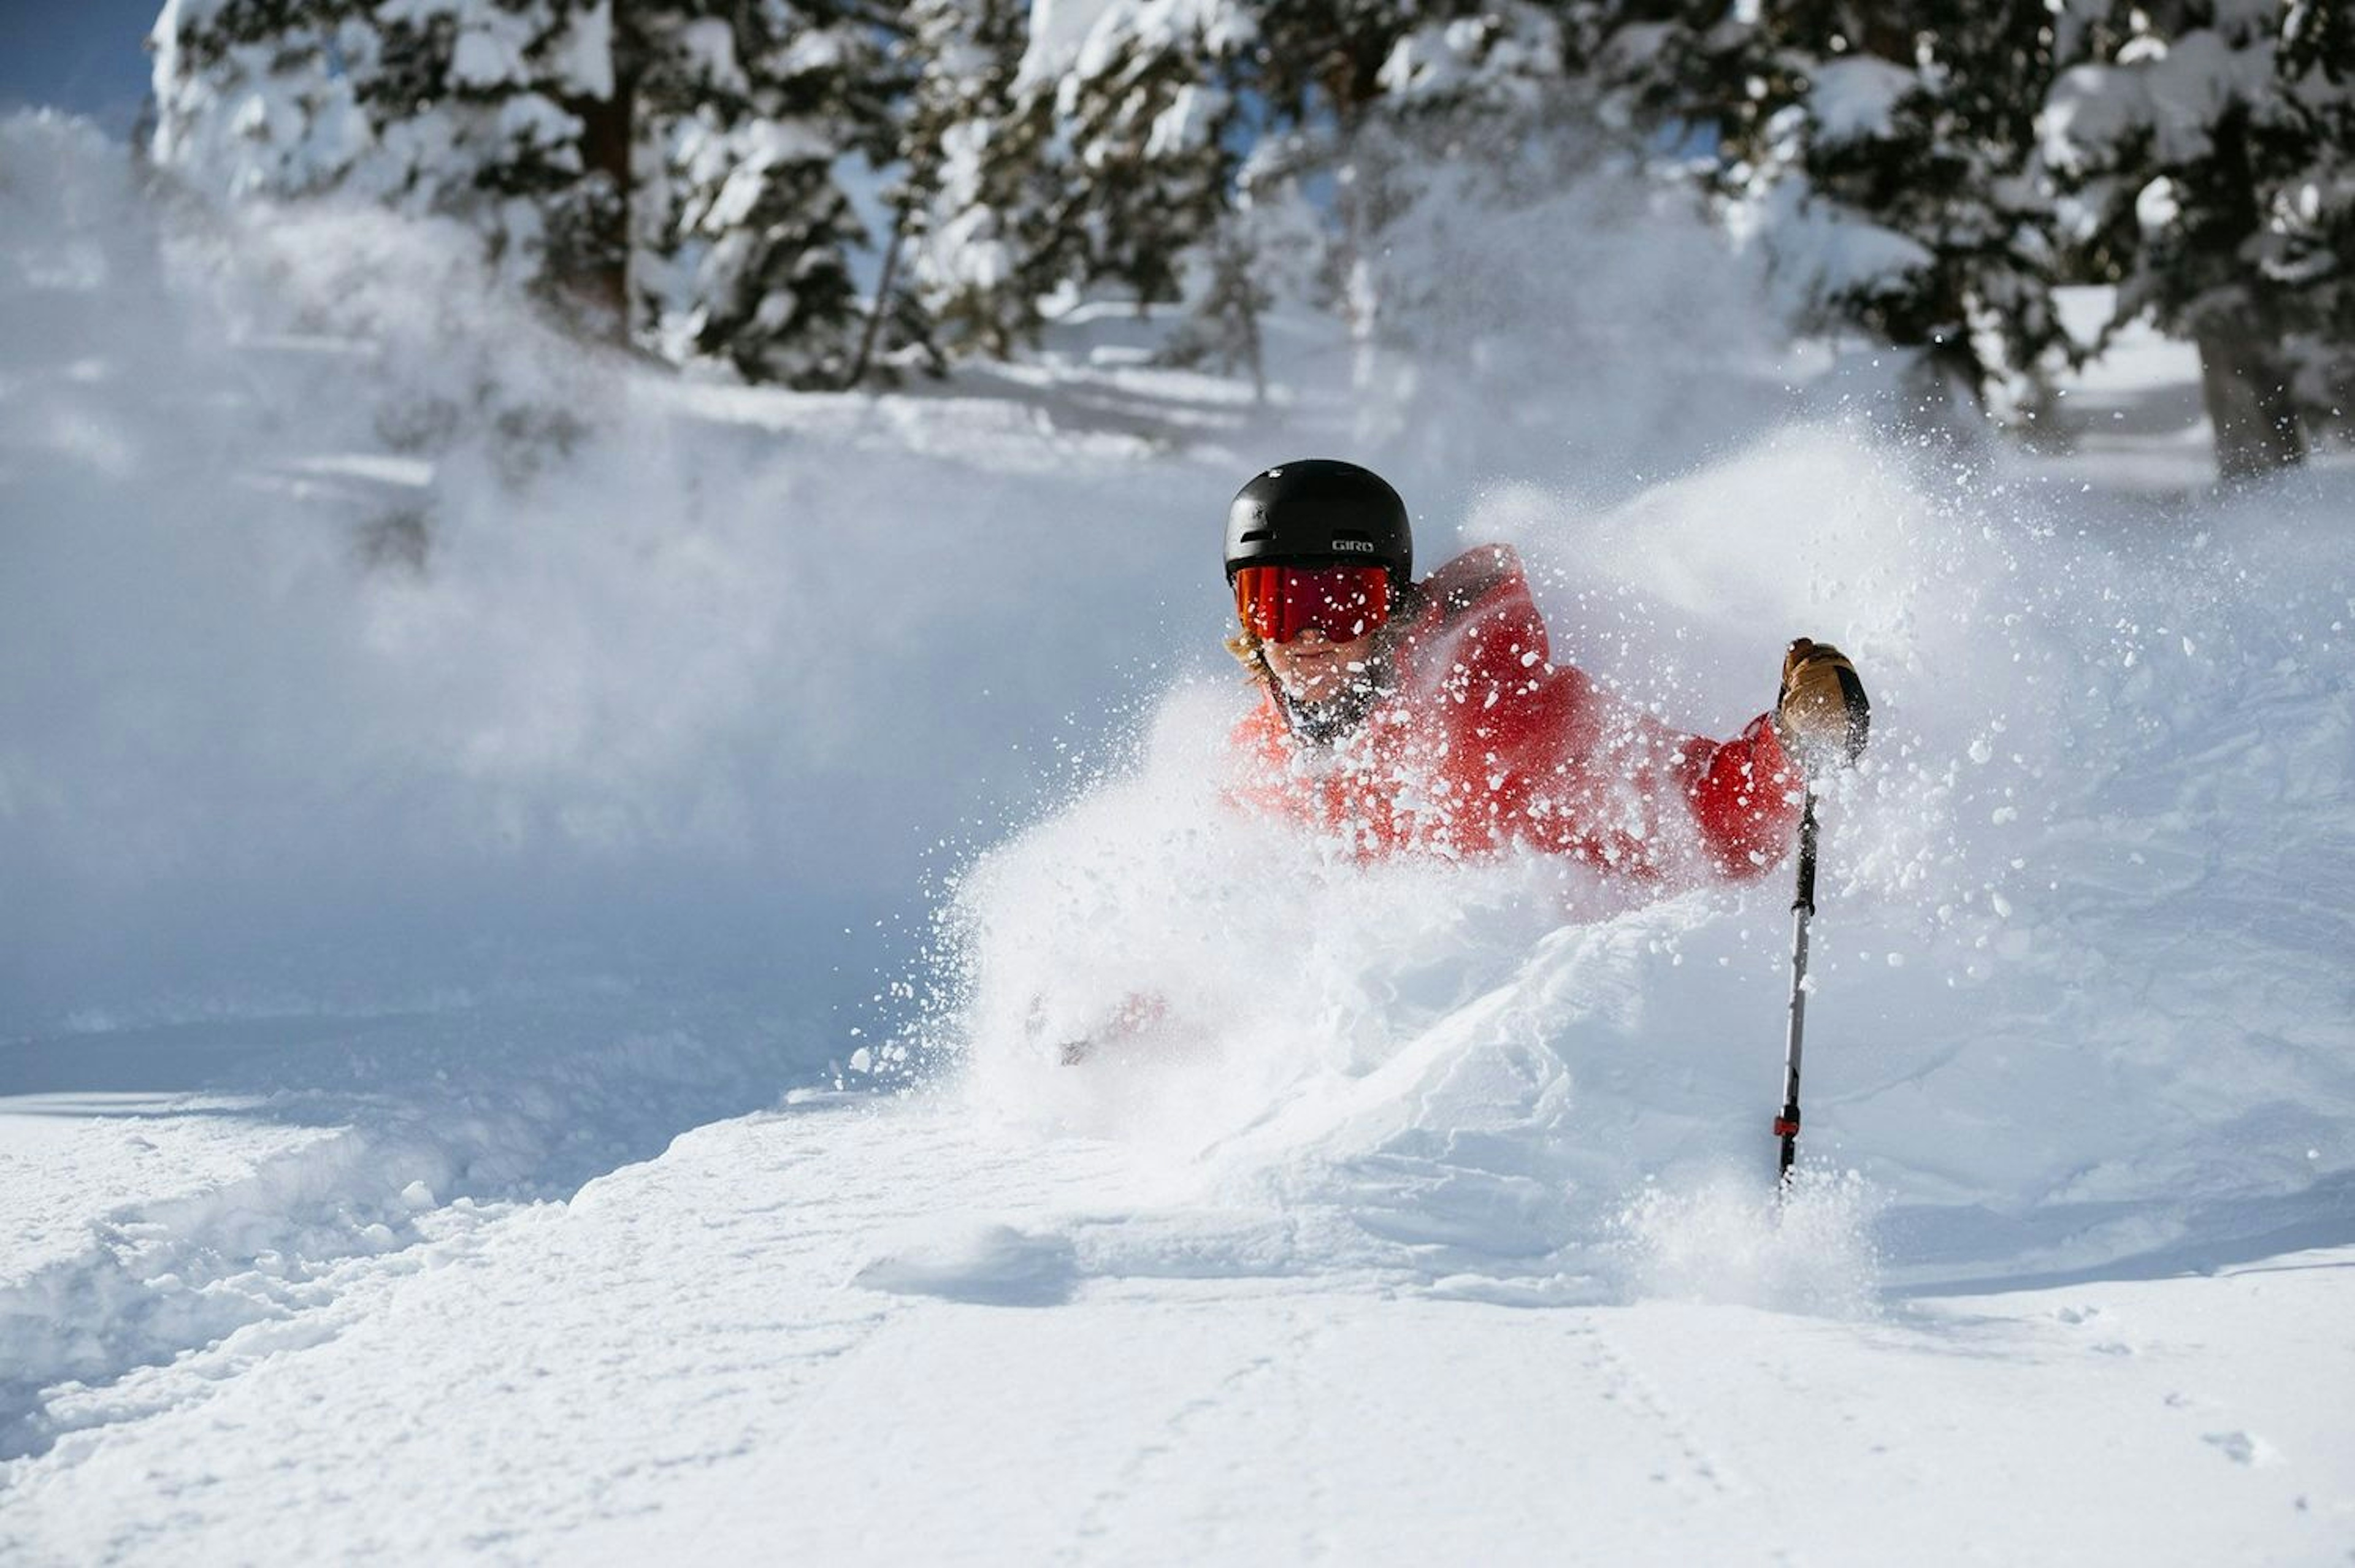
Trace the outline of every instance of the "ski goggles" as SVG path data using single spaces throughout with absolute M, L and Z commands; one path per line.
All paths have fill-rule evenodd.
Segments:
M 1378 566 L 1346 565 L 1313 569 L 1281 566 L 1246 566 L 1237 570 L 1233 581 L 1239 619 L 1252 635 L 1266 642 L 1287 643 L 1312 627 L 1337 643 L 1351 641 L 1379 629 L 1389 617 L 1391 587 L 1387 569 Z

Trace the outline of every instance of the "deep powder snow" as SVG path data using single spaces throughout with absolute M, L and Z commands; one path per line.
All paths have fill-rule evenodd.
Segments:
M 1558 652 L 1681 726 L 1727 735 L 1765 704 L 1784 637 L 1806 631 L 1855 653 L 1877 703 L 1871 755 L 1828 791 L 1801 1190 L 1777 1221 L 1765 1195 L 1787 955 L 1787 876 L 1644 902 L 1540 860 L 1362 866 L 1219 797 L 1221 737 L 1248 695 L 1215 651 L 1224 612 L 1206 540 L 1224 496 L 1257 463 L 1364 436 L 1314 394 L 1270 411 L 1214 379 L 1061 359 L 986 387 L 838 400 L 666 382 L 581 357 L 517 322 L 440 235 L 350 213 L 165 224 L 87 128 L 21 116 L 0 124 L 0 1117 L 15 1198 L 0 1284 L 0 1543 L 39 1562 L 144 1555 L 627 1556 L 700 1531 L 704 1549 L 1131 1557 L 1205 1540 L 1256 1559 L 1541 1548 L 1572 1528 L 1620 1558 L 1792 1548 L 1826 1561 L 1886 1561 L 1937 1499 L 2010 1561 L 2097 1545 L 2312 1560 L 2355 1513 L 2319 1396 L 2349 1376 L 2338 1302 L 2354 1184 L 2354 558 L 2344 468 L 2234 501 L 2132 495 L 2153 463 L 1902 451 L 1838 411 L 1677 430 L 1604 484 L 1535 433 L 1493 480 L 1402 454 L 1426 555 L 1502 539 L 1530 561 Z M 1501 395 L 1419 379 L 1412 454 L 1444 453 Z M 1843 1463 L 1785 1477 L 1764 1434 L 1782 1422 Z M 2038 1440 L 2006 1422 L 2041 1398 L 2101 1443 Z M 1561 408 L 1614 401 L 1606 366 Z

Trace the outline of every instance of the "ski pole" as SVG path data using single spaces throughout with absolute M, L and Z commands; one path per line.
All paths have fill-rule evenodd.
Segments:
M 1815 911 L 1815 883 L 1819 831 L 1816 810 L 1816 795 L 1811 782 L 1805 789 L 1796 891 L 1792 907 L 1794 913 L 1792 975 L 1782 1108 L 1773 1125 L 1779 1141 L 1778 1196 L 1786 1193 L 1791 1183 L 1801 1116 L 1799 1101 L 1809 922 Z

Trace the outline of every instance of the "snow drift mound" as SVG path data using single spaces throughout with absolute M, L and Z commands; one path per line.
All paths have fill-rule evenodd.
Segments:
M 1788 872 L 1612 913 L 1609 894 L 1536 860 L 1359 867 L 1327 844 L 1239 816 L 1218 796 L 1220 743 L 1246 693 L 1188 688 L 1166 703 L 1133 775 L 1105 784 L 973 869 L 952 922 L 962 1008 L 942 1031 L 975 1104 L 1024 1125 L 1130 1141 L 1188 1202 L 1280 1206 L 1319 1234 L 1325 1257 L 1570 1292 L 1626 1285 L 1815 1300 L 1848 1296 L 1876 1253 L 1900 1280 L 2141 1263 L 2172 1267 L 2259 1232 L 2344 1221 L 2355 1080 L 2351 981 L 2350 552 L 2325 486 L 2179 517 L 2109 507 L 1985 472 L 1912 470 L 1845 433 L 1801 429 L 1608 516 L 1582 517 L 1537 491 L 1495 494 L 1465 531 L 1513 539 L 1537 565 L 1559 652 L 1689 728 L 1728 734 L 1768 699 L 1782 637 L 1805 630 L 1854 651 L 1877 699 L 1872 755 L 1828 791 L 1806 1134 L 1829 1277 L 1732 1272 L 1709 1239 L 1747 1222 L 1722 1184 L 1754 1192 L 1768 1181 L 1786 976 Z

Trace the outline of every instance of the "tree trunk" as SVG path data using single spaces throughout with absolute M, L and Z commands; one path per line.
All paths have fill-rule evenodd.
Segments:
M 635 80 L 616 69 L 613 92 L 606 99 L 575 101 L 567 106 L 583 122 L 581 146 L 587 174 L 606 177 L 613 197 L 601 213 L 601 229 L 587 268 L 567 283 L 585 318 L 597 323 L 602 336 L 625 347 L 630 341 L 631 317 L 628 269 L 633 244 L 633 153 Z
M 897 272 L 910 217 L 910 209 L 903 205 L 895 210 L 892 230 L 882 261 L 874 296 L 860 337 L 853 364 L 843 382 L 842 390 L 854 390 L 864 381 L 871 367 L 874 350 L 884 316 L 890 308 Z
M 2197 339 L 2200 355 L 2203 400 L 2214 432 L 2215 453 L 2220 480 L 2229 485 L 2255 479 L 2304 463 L 2307 446 L 2286 375 L 2253 332 L 2222 329 L 2201 333 Z

